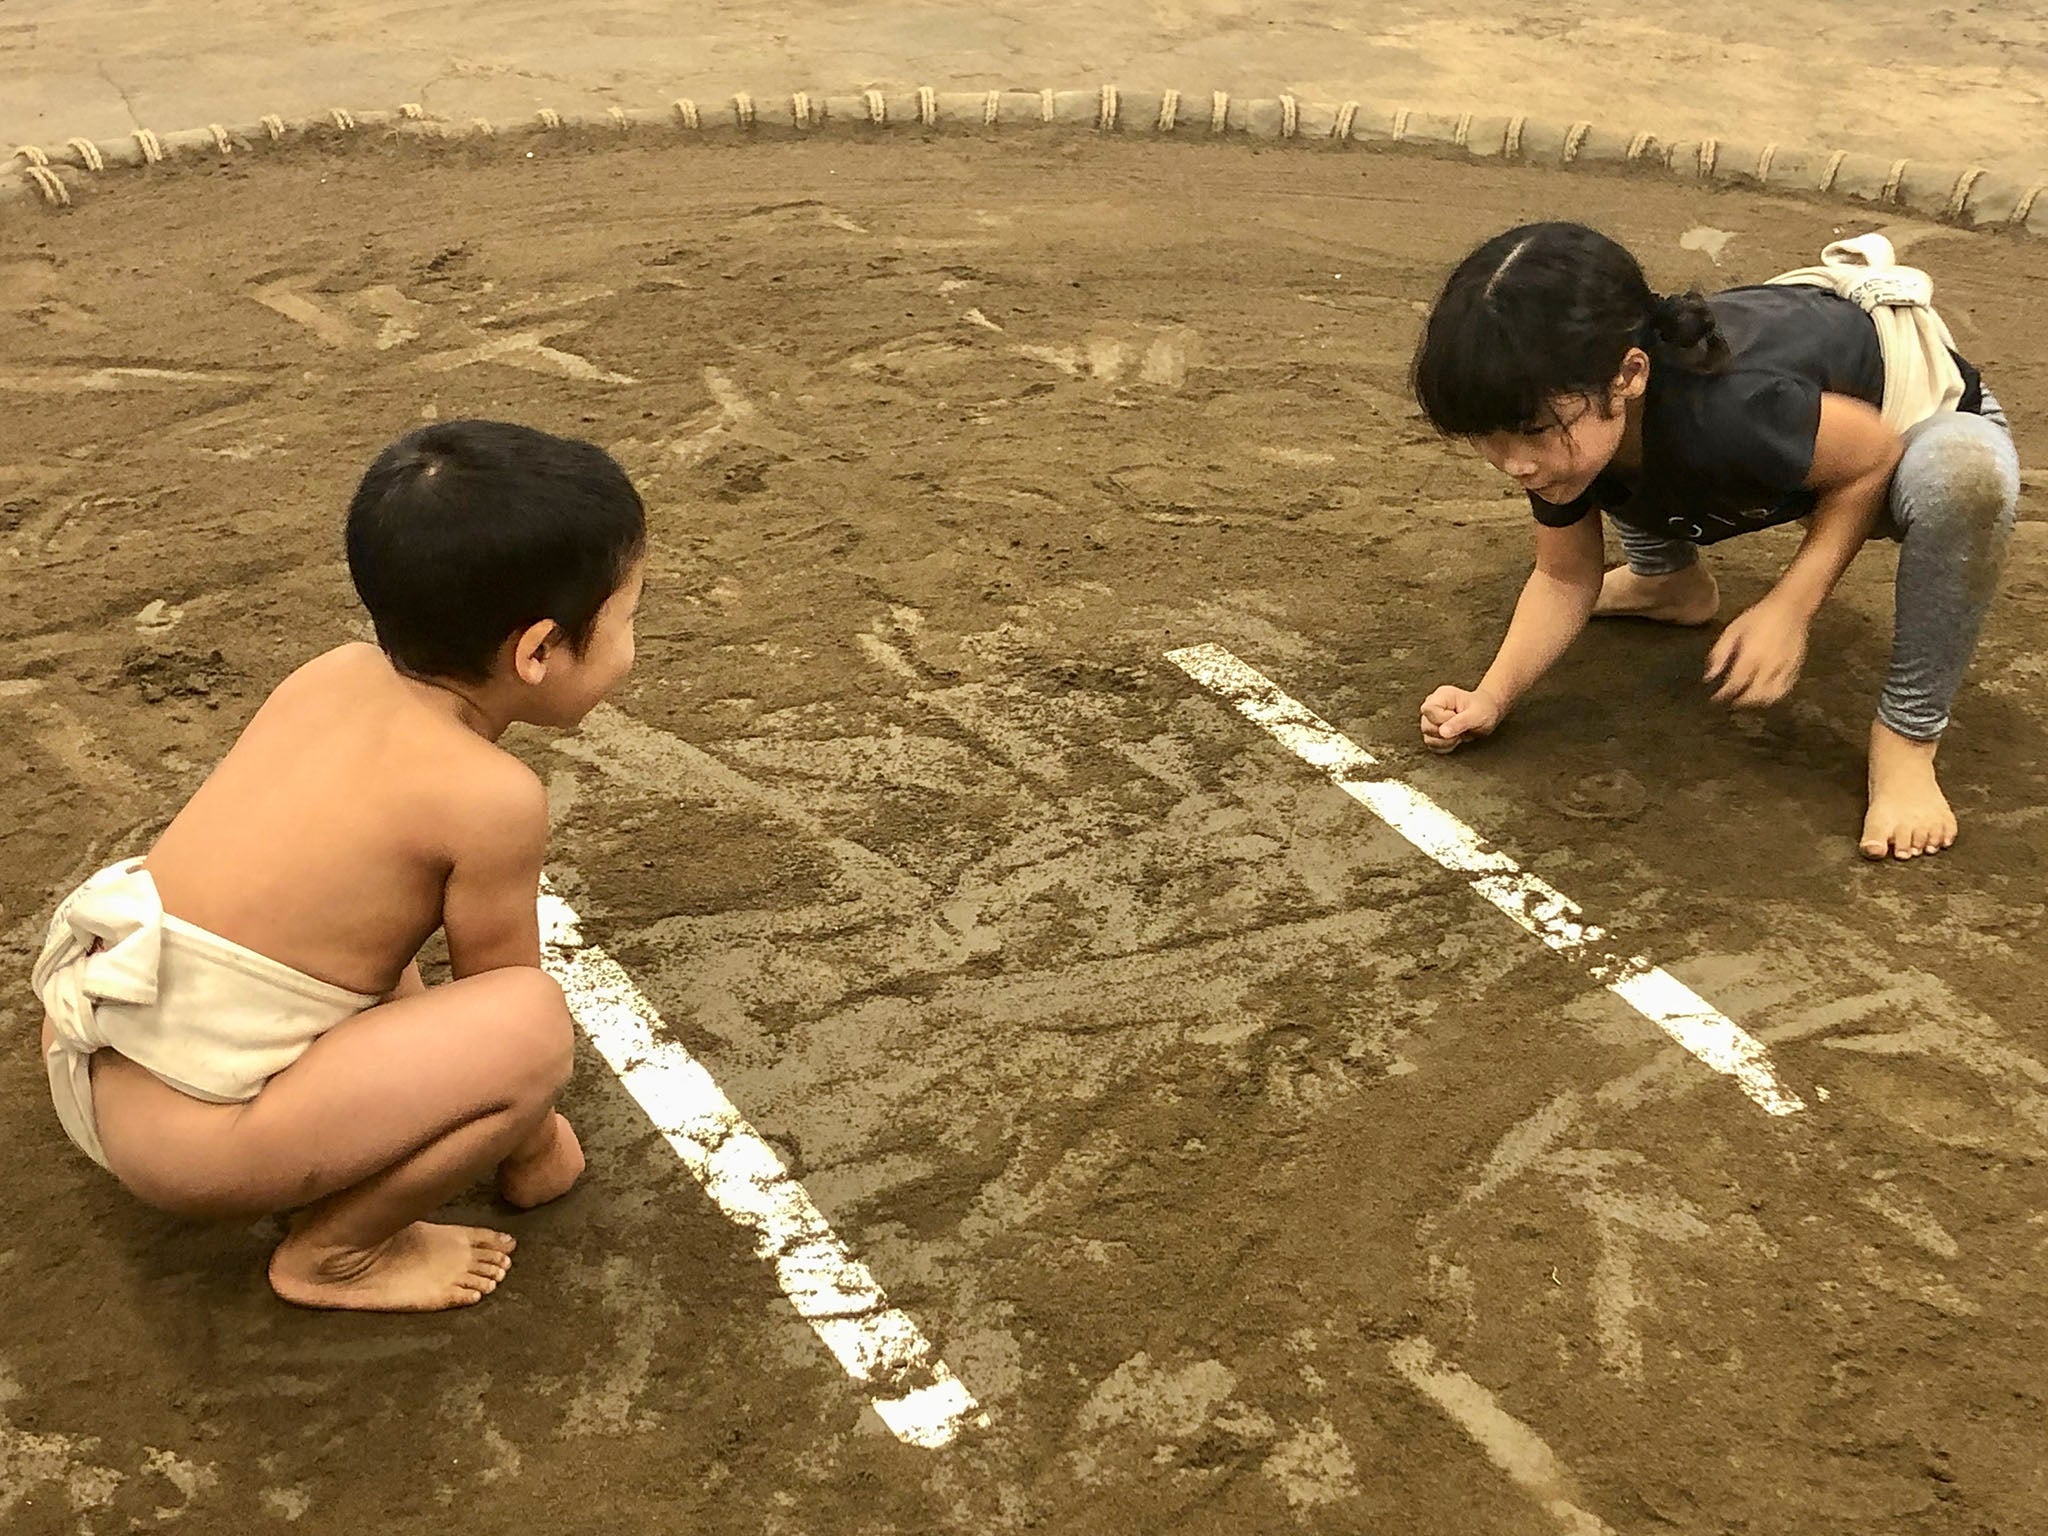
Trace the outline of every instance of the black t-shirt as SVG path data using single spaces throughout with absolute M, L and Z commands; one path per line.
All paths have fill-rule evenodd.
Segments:
M 1634 477 L 1604 472 L 1578 500 L 1560 507 L 1529 496 L 1536 519 L 1549 527 L 1570 527 L 1595 510 L 1645 532 L 1705 544 L 1807 516 L 1817 498 L 1802 484 L 1811 470 L 1823 393 L 1838 393 L 1881 406 L 1885 367 L 1874 321 L 1857 304 L 1824 290 L 1793 285 L 1731 289 L 1708 300 L 1731 353 L 1725 368 L 1713 375 L 1691 374 L 1653 348 L 1651 377 L 1643 404 L 1641 470 Z M 1981 407 L 1981 385 L 1976 371 L 1958 357 L 1966 388 L 1962 409 L 1975 413 Z

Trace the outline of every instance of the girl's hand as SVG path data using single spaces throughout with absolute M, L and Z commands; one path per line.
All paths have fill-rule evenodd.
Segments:
M 1783 700 L 1798 680 L 1806 654 L 1809 620 L 1797 607 L 1766 597 L 1732 621 L 1710 651 L 1704 680 L 1719 684 L 1713 699 L 1735 707 L 1763 708 Z
M 1505 713 L 1501 704 L 1485 690 L 1467 690 L 1445 685 L 1430 694 L 1421 707 L 1421 729 L 1424 745 L 1433 752 L 1448 753 L 1470 741 L 1488 736 L 1497 728 Z

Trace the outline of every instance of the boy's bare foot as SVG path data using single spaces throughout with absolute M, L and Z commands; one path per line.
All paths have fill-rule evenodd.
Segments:
M 551 1113 L 530 1139 L 500 1165 L 497 1176 L 499 1194 L 509 1203 L 524 1210 L 550 1201 L 569 1191 L 584 1170 L 585 1159 L 574 1131 L 561 1113 Z
M 1606 571 L 1594 612 L 1594 617 L 1629 617 L 1684 626 L 1700 626 L 1711 622 L 1719 612 L 1720 597 L 1716 580 L 1701 562 L 1669 575 L 1640 576 L 1625 565 Z
M 1859 849 L 1866 857 L 1906 859 L 1941 851 L 1952 845 L 1958 834 L 1958 822 L 1938 783 L 1934 767 L 1939 740 L 1920 742 L 1899 735 L 1880 722 L 1872 723 L 1868 775 L 1869 805 Z
M 415 1222 L 372 1249 L 338 1247 L 299 1230 L 286 1237 L 273 1254 L 268 1271 L 272 1288 L 281 1299 L 306 1307 L 370 1311 L 425 1312 L 473 1305 L 496 1288 L 509 1271 L 515 1240 L 507 1234 L 482 1229 Z

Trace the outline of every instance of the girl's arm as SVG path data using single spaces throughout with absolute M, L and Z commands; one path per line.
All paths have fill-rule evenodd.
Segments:
M 1803 543 L 1777 583 L 1763 599 L 1729 625 L 1709 655 L 1706 679 L 1721 683 L 1715 699 L 1741 706 L 1758 707 L 1774 704 L 1792 689 L 1803 664 L 1807 630 L 1819 608 L 1876 527 L 1904 446 L 1898 434 L 1884 424 L 1877 410 L 1858 399 L 1823 393 L 1813 461 L 1805 483 L 1818 496 Z
M 1601 589 L 1604 559 L 1601 518 L 1590 514 L 1566 529 L 1536 525 L 1536 567 L 1524 586 L 1508 630 L 1491 665 L 1475 690 L 1440 687 L 1423 703 L 1422 730 L 1426 747 L 1446 752 L 1470 739 L 1490 734 L 1513 705 L 1562 655 L 1587 624 Z

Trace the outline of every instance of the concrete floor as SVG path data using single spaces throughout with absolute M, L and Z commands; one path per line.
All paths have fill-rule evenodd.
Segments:
M 542 107 L 658 106 L 672 97 L 919 85 L 960 88 L 1120 85 L 1402 100 L 1439 109 L 1524 112 L 1683 136 L 1705 134 L 1805 143 L 2048 172 L 2048 71 L 2041 63 L 2048 4 L 2022 3 L 1929 9 L 1903 0 L 1819 0 L 1792 29 L 1768 0 L 1681 0 L 1654 10 L 1568 0 L 1535 11 L 1512 0 L 1385 1 L 1365 8 L 1295 0 L 1162 0 L 1106 6 L 1086 0 L 1043 0 L 1028 9 L 953 0 L 910 0 L 892 7 L 800 0 L 773 7 L 716 0 L 690 6 L 639 0 L 575 7 L 524 0 L 247 0 L 231 8 L 185 0 L 0 0 L 0 145 L 249 122 L 265 112 L 301 117 L 337 104 L 359 109 L 416 101 L 448 116 L 522 117 Z

